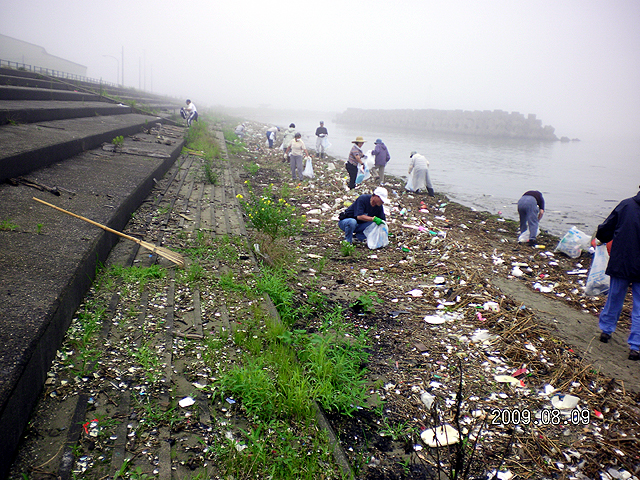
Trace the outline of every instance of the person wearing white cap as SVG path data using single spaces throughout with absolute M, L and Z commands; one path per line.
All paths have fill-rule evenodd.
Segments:
M 421 191 L 427 190 L 429 196 L 433 196 L 435 195 L 429 174 L 429 161 L 423 155 L 419 154 L 415 151 L 412 151 L 410 155 L 410 160 L 408 172 L 409 176 L 405 188 L 406 190 L 419 193 Z
M 357 241 L 365 241 L 366 237 L 363 231 L 372 223 L 381 224 L 386 218 L 383 205 L 388 203 L 388 193 L 386 189 L 382 187 L 377 187 L 372 194 L 365 194 L 361 195 L 345 210 L 339 216 L 339 227 L 345 234 L 344 241 L 352 244 L 354 234 Z

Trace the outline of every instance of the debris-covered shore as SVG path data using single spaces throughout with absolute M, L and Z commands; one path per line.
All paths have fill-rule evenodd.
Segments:
M 360 369 L 364 374 L 367 399 L 339 414 L 330 408 L 323 409 L 356 479 L 640 479 L 640 364 L 626 360 L 630 305 L 626 304 L 615 336 L 607 345 L 598 342 L 597 316 L 606 298 L 583 295 L 590 259 L 588 252 L 574 259 L 553 251 L 559 240 L 543 231 L 537 238 L 543 249 L 518 244 L 516 223 L 451 202 L 440 192 L 435 197 L 406 193 L 403 179 L 386 177 L 390 203 L 386 208 L 391 244 L 371 251 L 362 243 L 346 250 L 336 219 L 348 203 L 378 185 L 368 182 L 349 192 L 343 162 L 333 158 L 314 160 L 314 178 L 293 182 L 281 150 L 265 146 L 267 126 L 247 121 L 243 142 L 227 140 L 234 153 L 207 172 L 203 153 L 189 149 L 130 221 L 127 232 L 184 254 L 188 265 L 182 270 L 124 242 L 115 247 L 102 275 L 79 310 L 46 383 L 10 479 L 79 478 L 237 479 L 242 478 L 347 478 L 322 441 L 318 426 L 273 414 L 260 423 L 250 405 L 259 399 L 246 384 L 221 380 L 247 361 L 247 351 L 264 348 L 263 272 L 285 256 L 293 304 L 305 311 L 274 344 L 292 343 L 297 334 L 329 336 L 332 320 L 314 313 L 314 303 L 332 306 L 359 337 L 339 332 L 342 347 L 366 341 Z M 262 239 L 240 207 L 252 194 L 266 191 L 294 208 L 296 217 L 304 219 L 302 230 L 269 249 L 260 247 Z M 276 376 L 277 366 L 255 363 L 258 379 Z
M 342 160 L 314 159 L 315 178 L 294 183 L 279 149 L 266 148 L 262 124 L 248 124 L 246 161 L 261 166 L 250 180 L 254 189 L 286 182 L 291 188 L 291 201 L 307 219 L 307 227 L 298 247 L 302 256 L 327 259 L 320 273 L 311 267 L 301 268 L 300 275 L 314 276 L 318 288 L 332 298 L 350 301 L 364 293 L 377 295 L 376 313 L 353 310 L 353 320 L 370 329 L 371 357 L 367 368 L 372 394 L 385 403 L 382 419 L 364 412 L 347 421 L 337 419 L 339 435 L 355 459 L 365 449 L 370 454 L 367 478 L 395 478 L 388 473 L 407 458 L 398 450 L 412 451 L 425 471 L 437 464 L 437 456 L 425 443 L 431 428 L 457 422 L 468 443 L 478 441 L 479 457 L 502 468 L 499 478 L 638 478 L 640 463 L 640 385 L 637 380 L 640 365 L 625 359 L 630 307 L 627 303 L 618 331 L 623 346 L 613 353 L 597 342 L 597 317 L 606 297 L 585 297 L 584 288 L 591 259 L 588 251 L 575 259 L 554 251 L 559 239 L 543 232 L 537 239 L 543 249 L 517 243 L 517 223 L 483 212 L 478 212 L 451 202 L 442 193 L 433 197 L 405 192 L 403 179 L 387 178 L 385 183 L 391 202 L 386 208 L 390 233 L 390 246 L 373 251 L 360 244 L 352 257 L 340 255 L 341 232 L 337 227 L 337 214 L 361 193 L 370 193 L 377 184 L 368 182 L 349 192 Z M 405 430 L 424 432 L 403 447 L 393 440 L 408 437 L 391 433 L 390 425 L 404 426 Z M 559 303 L 566 309 L 542 321 L 546 302 Z M 606 358 L 623 368 L 617 374 L 601 369 L 597 360 Z M 525 303 L 512 288 L 498 288 L 510 283 L 527 292 Z M 413 463 L 416 472 L 406 478 L 429 478 Z M 571 319 L 568 310 L 584 316 Z M 566 336 L 567 324 L 574 334 Z M 562 329 L 553 325 L 567 322 Z

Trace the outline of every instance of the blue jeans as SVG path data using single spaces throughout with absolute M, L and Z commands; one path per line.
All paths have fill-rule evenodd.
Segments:
M 520 198 L 517 205 L 520 221 L 520 233 L 525 232 L 528 227 L 529 233 L 529 240 L 535 240 L 538 232 L 539 218 L 538 220 L 539 208 L 536 200 L 533 196 L 525 195 Z
M 599 327 L 603 333 L 611 334 L 615 331 L 618 320 L 623 307 L 624 300 L 630 283 L 631 283 L 633 304 L 631 316 L 631 323 L 630 334 L 628 338 L 628 343 L 631 350 L 640 350 L 640 282 L 632 282 L 629 280 L 611 276 L 609 290 L 606 302 L 599 318 Z
M 372 222 L 366 222 L 360 223 L 354 218 L 345 218 L 347 219 L 340 220 L 338 225 L 341 230 L 345 232 L 345 242 L 352 243 L 354 233 L 357 239 L 363 241 L 367 239 L 363 232 Z

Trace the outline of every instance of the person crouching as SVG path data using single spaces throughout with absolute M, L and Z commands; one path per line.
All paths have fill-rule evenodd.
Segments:
M 388 193 L 386 189 L 382 187 L 377 187 L 372 194 L 365 194 L 361 195 L 344 211 L 340 214 L 338 226 L 345 234 L 344 241 L 352 244 L 354 233 L 357 241 L 366 241 L 364 230 L 372 223 L 379 225 L 386 220 L 383 205 L 388 203 Z

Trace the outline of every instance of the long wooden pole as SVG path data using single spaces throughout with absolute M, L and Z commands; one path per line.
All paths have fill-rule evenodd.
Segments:
M 31 197 L 36 201 L 69 215 L 87 222 L 104 230 L 130 240 L 166 258 L 180 266 L 184 267 L 184 260 L 179 253 L 160 247 L 154 245 L 123 233 L 82 216 L 66 210 L 35 197 Z

